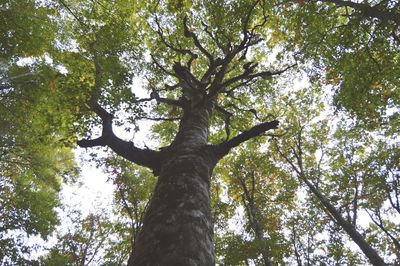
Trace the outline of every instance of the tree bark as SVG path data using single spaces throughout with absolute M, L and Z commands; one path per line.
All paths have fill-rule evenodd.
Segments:
M 179 131 L 173 143 L 163 153 L 159 178 L 151 201 L 143 219 L 143 225 L 133 249 L 128 265 L 152 266 L 157 265 L 174 265 L 178 266 L 203 265 L 215 265 L 215 259 L 213 241 L 213 228 L 211 216 L 210 197 L 210 180 L 213 168 L 217 164 L 217 159 L 212 150 L 207 144 L 209 111 L 205 108 L 200 108 L 185 115 L 181 122 Z
M 162 164 L 160 175 L 154 194 L 143 220 L 143 226 L 136 241 L 131 258 L 127 265 L 214 265 L 213 233 L 210 204 L 209 182 L 213 168 L 216 162 L 212 158 L 212 154 L 201 148 L 192 150 L 188 148 L 182 151 L 178 149 L 171 157 Z
M 170 146 L 164 149 L 159 157 L 161 161 L 158 181 L 152 198 L 143 218 L 143 225 L 138 235 L 128 262 L 129 266 L 163 265 L 186 266 L 204 266 L 215 265 L 215 258 L 213 242 L 213 229 L 210 200 L 210 181 L 213 169 L 219 160 L 233 148 L 243 142 L 278 126 L 278 121 L 267 122 L 257 125 L 226 142 L 216 145 L 208 145 L 208 125 L 212 107 L 211 103 L 205 103 L 194 108 L 187 106 L 184 110 L 184 115 L 180 123 L 179 130 Z

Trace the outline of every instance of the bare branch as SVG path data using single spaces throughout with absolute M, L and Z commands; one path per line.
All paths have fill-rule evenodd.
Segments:
M 216 36 L 213 35 L 211 31 L 209 31 L 209 26 L 202 21 L 201 22 L 202 26 L 204 27 L 203 29 L 210 37 L 216 44 L 218 48 L 219 48 L 225 53 L 226 53 L 226 49 L 225 48 Z
M 221 92 L 226 94 L 227 95 L 231 97 L 233 97 L 232 94 L 235 90 L 239 89 L 239 88 L 254 84 L 255 82 L 255 80 L 246 80 L 244 81 L 243 81 L 239 83 L 233 87 L 232 87 L 228 90 L 221 90 Z
M 272 129 L 276 129 L 277 128 L 279 123 L 276 119 L 272 121 L 266 122 L 255 126 L 248 130 L 243 132 L 230 140 L 226 142 L 221 143 L 217 145 L 212 146 L 216 155 L 217 158 L 221 158 L 224 156 L 233 148 L 248 140 L 260 135 L 265 132 Z
M 112 118 L 114 117 L 98 104 L 96 102 L 93 106 L 94 112 L 102 119 L 103 127 L 101 136 L 95 139 L 87 139 L 79 140 L 77 143 L 80 147 L 85 148 L 99 146 L 108 146 L 115 152 L 119 155 L 126 159 L 130 161 L 149 168 L 153 170 L 155 174 L 158 173 L 160 165 L 159 159 L 160 156 L 158 152 L 153 150 L 147 149 L 136 148 L 132 142 L 125 141 L 119 138 L 113 133 L 112 126 Z
M 262 78 L 266 78 L 271 77 L 282 74 L 283 73 L 289 69 L 295 66 L 296 64 L 285 67 L 284 69 L 276 71 L 265 71 L 252 74 L 251 74 L 254 69 L 254 65 L 253 67 L 246 68 L 243 73 L 239 75 L 229 79 L 222 84 L 221 83 L 220 90 L 224 89 L 233 84 L 242 80 L 246 80 L 246 82 L 248 82 L 255 79 L 260 77 Z
M 298 168 L 293 162 L 293 161 L 289 159 L 287 155 L 284 154 L 278 145 L 277 141 L 276 139 L 272 139 L 274 140 L 275 147 L 276 147 L 279 154 L 279 155 L 283 157 L 288 164 L 289 162 L 289 164 L 299 177 L 300 175 L 301 177 L 302 173 Z
M 258 27 L 259 28 L 265 27 L 264 26 L 266 23 L 269 17 L 270 16 L 265 15 L 265 11 L 263 9 L 263 19 L 261 23 L 260 24 L 256 24 L 251 30 L 251 35 L 254 36 L 254 34 Z
M 254 2 L 246 16 L 245 20 L 243 24 L 242 30 L 245 38 L 248 38 L 248 33 L 249 35 L 248 28 L 251 16 L 255 8 L 258 4 L 261 1 L 259 0 L 258 0 Z
M 255 117 L 256 119 L 260 119 L 257 114 L 257 111 L 256 110 L 252 108 L 248 109 L 241 108 L 232 103 L 229 104 L 223 107 L 220 108 L 223 108 L 230 107 L 240 112 L 248 112 L 252 113 Z M 266 120 L 265 118 L 264 122 Z
M 182 108 L 184 108 L 183 102 L 179 100 L 172 99 L 160 97 L 158 93 L 154 88 L 153 90 L 150 96 L 151 96 L 151 99 L 155 99 L 157 102 L 158 103 L 163 103 L 174 106 Z
M 183 20 L 184 28 L 184 36 L 188 38 L 192 38 L 193 41 L 195 45 L 209 60 L 211 64 L 214 62 L 214 59 L 212 55 L 202 46 L 197 37 L 196 34 L 189 30 L 189 29 L 187 25 L 187 17 L 185 16 Z
M 187 64 L 188 68 L 190 68 L 191 64 L 194 60 L 198 58 L 198 55 L 192 52 L 191 50 L 187 49 L 178 48 L 174 46 L 165 39 L 164 34 L 162 28 L 160 24 L 157 16 L 155 16 L 155 20 L 157 27 L 157 32 L 161 40 L 167 48 L 168 48 L 176 52 L 177 53 L 185 55 L 190 55 L 190 58 Z

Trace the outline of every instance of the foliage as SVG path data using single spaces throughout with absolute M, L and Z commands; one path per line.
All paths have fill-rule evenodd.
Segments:
M 363 265 L 368 261 L 350 244 L 352 240 L 329 209 L 328 204 L 389 263 L 400 263 L 399 227 L 399 113 L 400 95 L 399 4 L 393 1 L 368 1 L 356 2 L 333 0 L 309 1 L 132 1 L 90 1 L 60 0 L 56 1 L 6 0 L 0 3 L 0 203 L 0 256 L 2 264 L 27 264 L 32 250 L 22 239 L 31 236 L 49 237 L 59 221 L 55 209 L 61 205 L 58 194 L 63 183 L 75 181 L 79 173 L 72 154 L 77 139 L 98 134 L 104 121 L 93 114 L 95 103 L 114 116 L 114 124 L 131 137 L 139 128 L 139 120 L 152 120 L 152 137 L 160 147 L 167 146 L 175 138 L 183 112 L 176 106 L 165 104 L 166 100 L 183 101 L 189 97 L 182 81 L 175 75 L 177 65 L 187 67 L 193 77 L 210 88 L 218 73 L 222 73 L 221 84 L 228 83 L 215 98 L 214 109 L 209 122 L 209 144 L 224 143 L 255 125 L 274 119 L 280 120 L 280 129 L 235 148 L 215 169 L 211 189 L 217 257 L 222 265 L 268 264 L 268 260 L 277 265 Z M 40 262 L 45 265 L 99 264 L 116 265 L 126 262 L 142 222 L 142 218 L 157 180 L 151 172 L 107 153 L 106 158 L 99 161 L 115 186 L 115 212 L 112 219 L 97 212 L 84 217 L 81 213 L 73 213 L 68 233 L 58 232 L 58 242 Z M 252 33 L 254 45 L 234 56 L 224 72 L 217 63 L 239 46 L 245 35 Z M 141 77 L 147 97 L 137 97 L 144 92 L 132 87 L 134 77 Z M 253 79 L 234 79 L 243 73 L 270 72 Z M 207 70 L 216 65 L 214 72 L 207 77 Z M 239 226 L 234 231 L 231 227 L 236 219 Z
M 290 1 L 285 5 L 276 8 L 284 12 L 292 12 L 292 16 L 285 18 L 281 16 L 280 21 L 284 23 L 286 28 L 293 29 L 293 33 L 289 35 L 288 40 L 289 46 L 293 47 L 301 61 L 312 60 L 313 64 L 312 75 L 321 76 L 322 83 L 334 85 L 335 93 L 335 105 L 339 108 L 343 107 L 360 119 L 365 121 L 367 127 L 378 127 L 390 118 L 395 119 L 389 110 L 399 105 L 398 81 L 399 65 L 399 35 L 398 20 L 391 20 L 388 15 L 380 16 L 378 14 L 399 14 L 399 6 L 391 1 L 363 1 L 364 5 L 373 7 L 369 13 L 362 11 L 359 6 L 350 6 L 351 1 Z

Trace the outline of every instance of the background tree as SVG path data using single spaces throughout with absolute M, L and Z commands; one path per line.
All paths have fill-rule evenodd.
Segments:
M 237 218 L 239 226 L 242 221 L 243 231 L 242 235 L 237 235 L 240 227 L 235 228 L 234 232 L 221 233 L 221 235 L 226 235 L 225 246 L 220 254 L 225 257 L 223 264 L 234 264 L 241 260 L 253 261 L 256 265 L 275 265 L 284 263 L 284 258 L 289 256 L 289 244 L 286 239 L 283 232 L 283 227 L 285 214 L 284 210 L 289 210 L 293 208 L 294 204 L 295 193 L 297 189 L 297 184 L 288 179 L 280 169 L 275 169 L 274 165 L 270 163 L 268 156 L 264 153 L 260 152 L 264 141 L 253 141 L 248 143 L 239 149 L 235 150 L 230 156 L 222 161 L 220 167 L 216 169 L 217 176 L 226 183 L 228 197 L 231 199 L 232 204 L 240 213 Z M 232 243 L 228 237 L 242 241 L 241 245 Z
M 46 65 L 44 57 L 38 58 L 45 52 L 49 50 L 56 34 L 56 28 L 48 15 L 57 11 L 47 6 L 37 5 L 31 1 L 3 1 L 1 5 L 0 50 L 0 117 L 0 215 L 1 219 L 0 228 L 0 260 L 2 265 L 24 264 L 29 262 L 29 255 L 33 249 L 26 242 L 26 237 L 37 236 L 47 238 L 58 224 L 58 220 L 55 210 L 61 204 L 58 195 L 62 182 L 74 180 L 78 173 L 72 152 L 62 140 L 66 137 L 66 128 L 63 122 L 72 114 L 58 105 L 60 98 L 56 95 L 52 81 L 57 74 L 50 66 Z M 52 104 L 47 101 L 49 95 L 54 96 Z M 25 61 L 21 59 L 31 57 Z M 55 115 L 58 110 L 62 111 Z

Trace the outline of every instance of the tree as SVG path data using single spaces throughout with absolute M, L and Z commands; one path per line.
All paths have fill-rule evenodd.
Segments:
M 258 63 L 246 59 L 246 52 L 261 41 L 256 31 L 266 23 L 266 16 L 259 19 L 253 17 L 255 12 L 262 12 L 262 7 L 258 1 L 250 5 L 241 6 L 236 12 L 241 11 L 240 25 L 233 25 L 241 30 L 225 42 L 219 35 L 208 31 L 207 27 L 203 25 L 204 36 L 192 31 L 186 16 L 184 16 L 177 29 L 189 42 L 185 40 L 187 48 L 180 48 L 180 44 L 170 44 L 166 37 L 156 14 L 155 21 L 159 38 L 167 49 L 166 53 L 174 52 L 173 58 L 182 60 L 174 63 L 171 70 L 167 69 L 154 59 L 156 64 L 168 79 L 172 79 L 176 84 L 166 85 L 172 95 L 168 97 L 160 96 L 161 91 L 154 88 L 151 95 L 157 102 L 179 108 L 182 116 L 179 120 L 179 127 L 171 143 L 160 151 L 135 147 L 133 143 L 122 140 L 113 133 L 112 126 L 113 115 L 97 103 L 97 96 L 93 96 L 91 104 L 94 111 L 102 120 L 102 134 L 99 138 L 79 140 L 78 145 L 82 147 L 107 146 L 124 158 L 137 164 L 150 168 L 159 178 L 152 198 L 143 219 L 143 226 L 136 240 L 128 265 L 168 264 L 181 265 L 214 265 L 213 235 L 210 204 L 209 185 L 213 169 L 218 161 L 233 148 L 248 140 L 277 127 L 279 121 L 273 120 L 259 124 L 231 138 L 227 129 L 227 140 L 213 145 L 208 144 L 209 124 L 213 114 L 218 111 L 225 115 L 226 128 L 230 126 L 229 121 L 230 113 L 220 106 L 218 98 L 223 97 L 225 102 L 230 100 L 229 94 L 240 86 L 278 75 L 284 72 L 289 66 L 276 70 L 268 70 L 258 67 Z M 100 82 L 102 71 L 99 59 L 95 53 L 94 60 L 96 78 L 95 89 L 100 91 L 102 86 Z
M 242 206 L 246 217 L 244 234 L 231 234 L 217 228 L 218 260 L 233 264 L 262 261 L 266 264 L 298 262 L 355 263 L 363 261 L 342 244 L 343 228 L 361 248 L 370 261 L 377 265 L 383 265 L 382 254 L 392 249 L 382 239 L 389 239 L 395 248 L 398 240 L 394 234 L 397 224 L 388 213 L 397 208 L 397 171 L 394 165 L 396 152 L 384 152 L 385 145 L 397 143 L 395 138 L 398 122 L 398 87 L 397 4 L 385 0 L 375 6 L 368 2 L 362 5 L 347 1 L 151 1 L 140 3 L 133 1 L 60 1 L 28 2 L 45 23 L 34 24 L 51 29 L 48 34 L 22 34 L 13 28 L 31 29 L 27 24 L 8 25 L 9 29 L 2 32 L 4 47 L 20 46 L 24 49 L 3 52 L 8 64 L 1 92 L 13 101 L 1 100 L 5 110 L 11 105 L 20 118 L 15 124 L 10 122 L 13 116 L 9 115 L 4 121 L 22 132 L 31 126 L 40 133 L 40 147 L 72 146 L 79 137 L 78 145 L 85 148 L 106 147 L 127 161 L 114 160 L 123 166 L 128 161 L 151 170 L 158 180 L 148 206 L 135 199 L 136 193 L 144 195 L 150 186 L 126 178 L 126 174 L 112 168 L 107 172 L 118 175 L 113 179 L 120 192 L 120 201 L 130 221 L 132 249 L 128 265 L 172 264 L 177 265 L 213 265 L 215 260 L 212 212 L 226 220 Z M 314 90 L 327 84 L 336 88 L 333 97 L 337 107 L 344 107 L 355 119 L 357 126 L 352 128 L 350 118 L 344 115 L 343 132 L 326 122 L 313 123 L 326 109 Z M 157 121 L 151 130 L 161 145 L 157 150 L 149 143 L 141 144 L 118 137 L 116 132 L 125 127 L 127 134 L 134 134 L 142 119 Z M 357 219 L 361 209 L 369 212 L 375 224 L 360 234 Z M 139 99 L 131 87 L 134 74 L 141 77 L 149 97 Z M 27 53 L 22 41 L 32 35 L 45 40 L 33 53 Z M 303 93 L 292 82 L 301 68 L 303 76 L 308 75 L 310 84 Z M 210 189 L 220 195 L 218 183 L 227 185 L 231 201 L 226 203 L 210 194 Z M 350 133 L 360 128 L 363 134 L 378 135 L 385 139 L 381 145 Z M 358 146 L 357 137 L 363 145 L 370 144 L 387 163 L 377 163 L 378 159 Z M 285 213 L 265 201 L 266 192 L 270 196 L 284 194 L 276 203 L 289 209 Z M 250 140 L 261 145 L 247 144 L 243 152 L 253 159 L 252 164 L 246 162 L 247 157 L 236 151 L 228 160 L 231 150 Z M 300 194 L 306 193 L 301 184 L 306 185 L 317 198 L 307 195 L 297 206 L 306 213 L 292 209 Z M 1 147 L 14 146 L 18 131 L 10 130 Z M 218 170 L 216 183 L 211 177 L 219 161 L 229 164 L 230 171 Z M 22 120 L 26 104 L 36 112 L 26 121 Z M 277 176 L 279 180 L 265 188 L 258 184 Z M 321 241 L 317 229 L 327 230 L 330 239 Z M 21 9 L 12 0 L 5 4 L 6 10 Z M 317 161 L 315 156 L 329 150 L 329 159 Z M 326 256 L 319 254 L 318 243 L 323 243 L 328 251 Z M 368 195 L 376 192 L 377 200 L 368 199 Z M 328 210 L 328 217 L 321 214 L 320 209 Z M 291 252 L 292 256 L 285 260 L 282 255 Z M 344 199 L 334 200 L 338 195 L 344 195 Z M 217 221 L 217 226 L 228 222 Z M 151 179 L 149 173 L 142 178 Z M 385 20 L 381 14 L 390 15 Z

